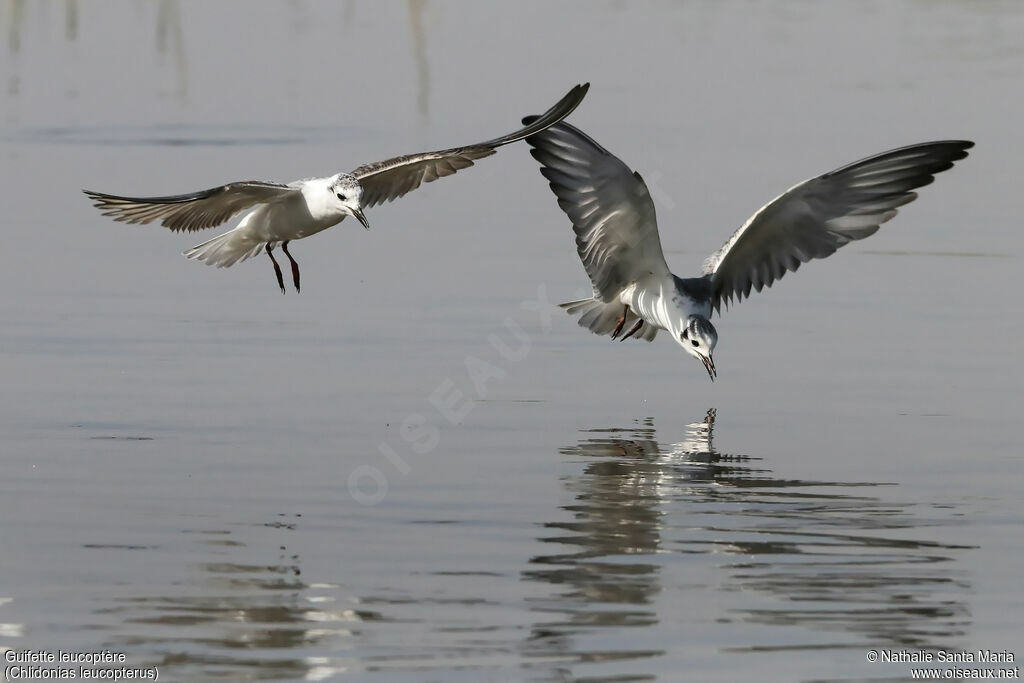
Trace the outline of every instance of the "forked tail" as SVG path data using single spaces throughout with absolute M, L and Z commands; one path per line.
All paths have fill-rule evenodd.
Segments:
M 604 302 L 592 297 L 587 299 L 578 300 L 559 304 L 570 315 L 579 316 L 577 323 L 581 326 L 598 335 L 612 335 L 618 326 L 620 334 L 630 329 L 636 322 L 638 318 L 631 310 L 626 313 L 624 322 L 620 327 L 619 322 L 625 310 L 624 306 L 620 301 Z M 644 322 L 641 328 L 632 336 L 652 342 L 658 331 L 656 327 Z

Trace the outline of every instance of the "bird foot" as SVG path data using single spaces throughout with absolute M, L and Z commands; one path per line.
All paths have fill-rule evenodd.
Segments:
M 297 263 L 291 255 L 288 249 L 288 241 L 286 241 L 281 244 L 282 249 L 290 261 L 292 277 L 294 286 L 297 293 L 300 293 L 300 280 L 299 267 Z
M 617 322 L 617 324 L 612 333 L 611 336 L 612 340 L 616 339 L 621 332 L 625 322 L 629 309 L 628 305 L 624 307 L 623 314 Z
M 633 326 L 619 341 L 623 341 L 629 338 L 633 335 L 640 330 L 644 323 L 644 319 L 639 318 Z
M 265 247 L 265 251 L 272 261 L 277 281 L 282 294 L 287 293 L 284 285 L 282 271 L 276 259 L 273 255 L 271 245 L 268 243 Z

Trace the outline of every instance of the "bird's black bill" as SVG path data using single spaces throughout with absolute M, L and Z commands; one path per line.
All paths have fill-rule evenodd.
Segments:
M 352 211 L 354 217 L 367 229 L 371 228 L 362 210 L 358 208 Z
M 714 381 L 717 376 L 717 372 L 714 363 L 713 359 L 709 356 L 700 356 L 701 359 L 705 368 L 707 371 L 711 380 Z

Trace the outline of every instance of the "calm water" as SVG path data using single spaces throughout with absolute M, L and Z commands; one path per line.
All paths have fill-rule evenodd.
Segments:
M 5 247 L 0 254 L 0 649 L 124 652 L 129 666 L 157 666 L 162 680 L 579 681 L 893 680 L 909 676 L 910 664 L 867 662 L 869 649 L 1010 650 L 1020 657 L 1022 600 L 1021 404 L 1020 201 L 1024 6 L 1013 2 L 791 3 L 387 3 L 13 2 L 4 2 L 0 150 Z M 586 286 L 567 224 L 524 146 L 513 146 L 467 171 L 369 213 L 371 232 L 346 224 L 293 246 L 303 269 L 303 294 L 280 296 L 265 258 L 220 271 L 185 261 L 179 252 L 207 237 L 113 223 L 91 209 L 80 188 L 141 195 L 184 192 L 243 178 L 282 180 L 332 173 L 392 155 L 471 142 L 506 132 L 584 79 L 594 85 L 572 120 L 644 174 L 656 199 L 667 258 L 680 274 L 691 273 L 755 208 L 798 180 L 886 148 L 937 137 L 971 137 L 979 146 L 873 238 L 802 270 L 721 318 L 717 383 L 670 342 L 615 344 L 582 332 L 553 306 Z

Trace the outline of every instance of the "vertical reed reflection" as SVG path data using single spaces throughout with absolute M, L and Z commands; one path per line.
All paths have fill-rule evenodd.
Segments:
M 425 117 L 429 113 L 430 74 L 426 40 L 426 33 L 423 18 L 425 6 L 425 0 L 407 0 L 407 5 L 412 44 L 413 56 L 416 64 L 417 80 L 418 85 L 417 94 L 418 111 L 421 117 Z
M 157 54 L 162 57 L 169 53 L 173 62 L 175 83 L 174 92 L 176 99 L 183 103 L 187 101 L 188 87 L 188 56 L 179 0 L 159 0 L 156 6 L 154 45 Z M 17 60 L 22 49 L 23 33 L 28 33 L 35 41 L 48 41 L 51 34 L 45 31 L 33 32 L 25 26 L 32 11 L 32 19 L 46 23 L 51 21 L 46 3 L 26 3 L 22 0 L 6 0 L 6 14 L 0 18 L 7 21 L 7 45 L 12 64 L 6 90 L 10 96 L 19 95 L 22 78 L 21 67 Z M 98 8 L 87 3 L 81 5 L 78 0 L 65 0 L 63 4 L 63 30 L 61 34 L 66 44 L 79 40 L 81 25 L 81 14 L 83 10 L 101 18 L 99 23 L 106 25 Z M 25 77 L 26 82 L 38 80 L 48 83 L 52 82 L 53 74 L 45 72 L 31 74 Z M 140 17 L 146 17 L 146 13 L 120 13 L 117 18 L 122 21 L 140 21 Z
M 170 52 L 174 64 L 175 82 L 175 95 L 179 102 L 183 103 L 187 102 L 188 88 L 188 61 L 179 3 L 175 0 L 160 0 L 157 16 L 156 35 L 157 52 L 162 56 Z

